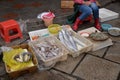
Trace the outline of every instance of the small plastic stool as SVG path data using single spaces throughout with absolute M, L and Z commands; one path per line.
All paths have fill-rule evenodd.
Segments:
M 18 22 L 12 19 L 11 20 L 7 20 L 7 21 L 0 22 L 0 33 L 1 37 L 5 40 L 6 43 L 9 43 L 12 39 L 19 38 L 23 38 L 22 33 L 20 29 L 19 24 L 17 23 Z

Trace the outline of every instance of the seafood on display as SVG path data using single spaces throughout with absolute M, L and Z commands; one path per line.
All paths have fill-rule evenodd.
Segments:
M 46 40 L 43 41 L 35 45 L 35 49 L 36 49 L 38 53 L 37 52 L 38 56 L 42 56 L 45 60 L 47 60 L 60 55 L 61 51 L 62 51 L 60 47 L 57 46 L 59 45 L 57 45 L 53 42 L 55 41 L 51 39 L 50 41 Z
M 92 32 L 89 36 L 90 38 L 96 41 L 103 41 L 108 39 L 109 37 L 106 35 L 104 33 L 95 31 L 96 32 Z
M 21 53 L 16 55 L 14 58 L 17 62 L 27 62 L 31 60 L 32 58 L 32 56 L 30 52 L 29 52 L 25 49 L 24 48 L 24 52 Z
M 70 30 L 69 30 L 63 26 L 61 30 L 62 31 L 59 31 L 58 35 L 58 39 L 70 50 L 75 51 L 75 52 L 82 49 L 82 48 L 86 47 L 86 44 L 85 44 L 79 40 L 79 39 L 74 36 L 72 31 Z

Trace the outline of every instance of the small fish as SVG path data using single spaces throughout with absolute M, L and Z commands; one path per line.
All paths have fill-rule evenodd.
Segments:
M 64 44 L 65 44 L 65 43 L 62 32 L 60 31 L 58 35 L 60 41 Z
M 62 33 L 64 40 L 64 41 L 67 47 L 73 50 L 75 50 L 73 46 L 72 46 L 68 37 L 65 31 L 63 29 L 61 30 L 63 34 Z
M 78 44 L 83 47 L 85 47 L 87 45 L 83 43 L 78 39 L 74 37 L 73 38 L 77 44 Z
M 77 51 L 77 47 L 75 42 L 70 32 L 71 31 L 66 31 L 66 33 L 68 36 L 69 40 L 75 51 Z

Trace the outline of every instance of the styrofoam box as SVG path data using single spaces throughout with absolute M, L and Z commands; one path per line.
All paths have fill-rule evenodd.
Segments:
M 110 20 L 115 19 L 119 17 L 119 13 L 114 12 L 105 8 L 101 8 L 100 10 L 99 8 L 99 14 L 100 22 L 102 22 Z
M 49 29 L 42 29 L 40 30 L 31 31 L 28 33 L 31 41 L 35 40 L 37 40 L 32 38 L 34 37 L 36 37 L 34 36 L 39 37 L 49 36 L 50 34 L 48 30 Z
M 104 48 L 108 46 L 113 45 L 112 40 L 110 38 L 104 41 L 95 41 L 89 38 L 85 38 L 89 40 L 93 43 L 92 51 L 94 51 Z M 86 32 L 90 34 L 91 33 L 96 31 L 96 29 L 99 33 L 100 31 L 99 32 L 96 28 L 92 27 L 90 28 L 89 28 L 79 31 L 78 32 L 79 35 L 84 32 Z

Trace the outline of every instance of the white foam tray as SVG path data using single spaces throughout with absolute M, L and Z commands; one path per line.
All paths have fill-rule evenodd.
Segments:
M 48 30 L 49 29 L 43 29 L 39 30 L 31 31 L 28 33 L 31 41 L 33 41 L 33 38 L 32 37 L 36 36 L 43 37 L 51 35 L 50 34 Z M 36 40 L 36 39 L 35 38 L 35 40 Z
M 113 45 L 112 40 L 110 39 L 108 39 L 104 41 L 96 41 L 89 39 L 91 38 L 85 38 L 89 40 L 93 43 L 93 46 L 92 51 L 94 51 L 104 48 L 108 46 Z M 79 33 L 86 32 L 90 33 L 95 32 L 96 29 L 99 33 L 100 31 L 99 32 L 96 28 L 92 27 L 91 28 L 83 29 L 85 30 L 78 31 L 79 36 L 81 34 Z
M 100 22 L 102 22 L 110 20 L 115 19 L 119 17 L 119 13 L 115 12 L 105 8 L 101 8 L 100 10 L 99 8 L 99 14 Z

